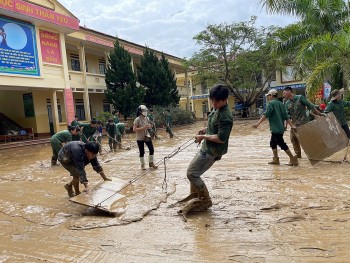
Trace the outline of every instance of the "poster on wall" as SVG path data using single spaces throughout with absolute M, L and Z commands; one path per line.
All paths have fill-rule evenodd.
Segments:
M 24 94 L 23 95 L 23 102 L 25 115 L 26 119 L 28 117 L 35 117 L 34 106 L 32 93 L 26 93 Z
M 43 30 L 39 30 L 40 40 L 40 42 L 42 57 L 43 62 L 55 64 L 62 64 L 61 53 L 59 37 L 59 34 Z
M 22 22 L 15 21 L 7 18 L 0 17 L 0 73 L 15 74 L 26 75 L 39 76 L 40 74 L 36 44 L 35 29 L 33 25 Z

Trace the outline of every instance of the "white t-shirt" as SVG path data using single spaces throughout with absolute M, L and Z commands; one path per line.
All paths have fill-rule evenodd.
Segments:
M 150 123 L 147 117 L 145 117 L 142 115 L 141 115 L 135 119 L 133 125 L 137 128 L 143 127 L 148 124 L 150 124 Z M 140 141 L 143 141 L 145 136 L 148 135 L 149 135 L 148 130 L 143 130 L 141 131 L 136 131 L 136 139 Z

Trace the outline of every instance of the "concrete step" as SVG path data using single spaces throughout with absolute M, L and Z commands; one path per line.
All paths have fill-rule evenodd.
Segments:
M 49 143 L 50 142 L 50 138 L 39 138 L 41 139 L 23 140 L 13 142 L 9 142 L 1 143 L 0 146 L 0 151 L 3 150 L 16 148 L 25 147 L 36 145 Z

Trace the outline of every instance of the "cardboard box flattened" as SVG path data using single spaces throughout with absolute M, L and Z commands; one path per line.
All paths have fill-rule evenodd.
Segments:
M 104 181 L 98 184 L 94 187 L 87 193 L 82 192 L 81 194 L 71 198 L 70 197 L 70 201 L 79 204 L 91 207 L 110 212 L 113 212 L 113 204 L 125 196 L 119 193 L 118 193 L 121 189 L 125 187 L 128 183 L 127 181 L 116 178 L 112 178 L 111 177 L 112 181 Z
M 312 165 L 317 163 L 339 151 L 347 147 L 348 143 L 348 139 L 344 131 L 341 127 L 339 123 L 333 113 L 328 113 L 326 117 L 319 117 L 312 121 L 297 128 L 297 132 L 300 143 L 305 153 L 309 159 Z

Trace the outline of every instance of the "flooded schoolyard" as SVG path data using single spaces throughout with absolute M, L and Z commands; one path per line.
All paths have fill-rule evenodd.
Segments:
M 175 137 L 171 140 L 164 131 L 160 131 L 160 139 L 154 141 L 155 149 L 155 161 L 160 165 L 157 170 L 141 172 L 134 135 L 130 135 L 130 141 L 124 137 L 124 146 L 131 146 L 130 150 L 123 149 L 115 153 L 104 153 L 99 159 L 107 176 L 122 179 L 131 183 L 120 193 L 126 196 L 119 200 L 115 215 L 70 202 L 63 185 L 71 178 L 62 166 L 50 167 L 51 149 L 50 144 L 0 151 L 0 262 L 279 262 L 350 262 L 350 163 L 341 161 L 346 153 L 345 149 L 324 161 L 312 166 L 304 154 L 297 167 L 282 165 L 289 160 L 286 154 L 279 152 L 281 165 L 277 166 L 268 165 L 272 155 L 269 145 L 270 134 L 267 122 L 257 129 L 250 128 L 254 121 L 235 121 L 230 140 L 229 152 L 203 176 L 212 198 L 213 205 L 208 211 L 189 214 L 187 223 L 177 214 L 178 206 L 171 206 L 190 192 L 185 170 L 199 148 L 194 142 L 186 148 L 181 146 L 187 142 L 191 143 L 198 130 L 206 125 L 203 121 L 192 125 L 174 128 Z M 87 165 L 88 178 L 91 186 L 101 182 L 102 178 Z M 289 132 L 284 137 L 290 148 Z M 103 139 L 103 147 L 108 150 L 107 140 Z

